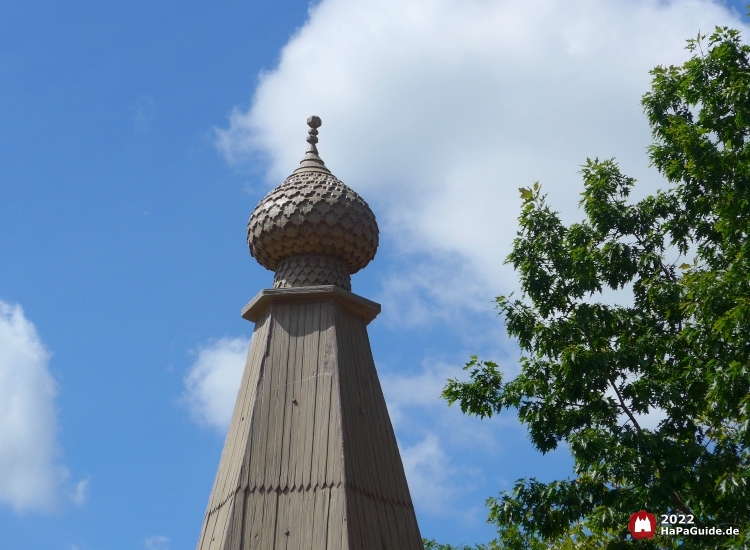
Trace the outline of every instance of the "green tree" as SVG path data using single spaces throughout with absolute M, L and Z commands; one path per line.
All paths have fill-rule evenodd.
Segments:
M 687 41 L 692 57 L 683 66 L 654 68 L 651 91 L 641 100 L 655 139 L 649 150 L 650 161 L 669 182 L 669 188 L 635 203 L 627 198 L 635 180 L 622 174 L 613 160 L 588 160 L 582 168 L 584 221 L 566 227 L 546 202 L 538 184 L 521 192 L 520 230 L 507 260 L 519 272 L 522 297 L 498 297 L 497 304 L 509 333 L 520 342 L 522 373 L 506 382 L 496 364 L 473 358 L 467 365 L 468 381 L 449 380 L 442 395 L 451 404 L 458 401 L 463 412 L 487 418 L 505 409 L 515 408 L 535 447 L 544 454 L 566 443 L 575 462 L 572 478 L 545 484 L 534 479 L 518 480 L 514 489 L 488 501 L 491 521 L 498 527 L 498 546 L 507 549 L 572 548 L 748 548 L 750 536 L 750 238 L 750 47 L 743 45 L 737 30 L 717 28 L 713 34 Z M 665 537 L 633 542 L 626 528 L 630 514 L 643 508 L 656 514 L 671 513 L 693 516 L 696 526 L 737 527 L 741 533 L 734 537 Z M 639 425 L 638 416 L 659 409 L 667 416 L 654 430 Z M 628 293 L 627 305 L 609 305 L 600 298 L 604 290 Z

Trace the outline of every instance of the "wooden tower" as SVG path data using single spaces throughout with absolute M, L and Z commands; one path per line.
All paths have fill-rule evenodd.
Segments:
M 247 226 L 250 252 L 262 266 L 275 271 L 274 288 L 261 291 L 243 310 L 242 317 L 256 324 L 239 393 L 200 535 L 197 550 L 352 550 L 422 550 L 422 543 L 397 444 L 373 360 L 366 327 L 380 312 L 380 305 L 351 293 L 350 275 L 368 265 L 378 247 L 378 230 L 374 215 L 363 199 L 331 174 L 318 155 L 316 144 L 320 118 L 309 118 L 308 151 L 296 171 L 257 205 Z

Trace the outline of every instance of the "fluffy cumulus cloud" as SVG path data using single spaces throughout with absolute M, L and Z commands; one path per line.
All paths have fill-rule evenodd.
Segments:
M 513 288 L 515 279 L 503 262 L 515 233 L 519 205 L 518 188 L 540 180 L 555 207 L 569 220 L 575 218 L 581 183 L 578 170 L 588 157 L 618 158 L 624 171 L 643 182 L 636 196 L 650 192 L 663 182 L 648 166 L 645 149 L 651 138 L 639 101 L 650 85 L 649 70 L 659 64 L 676 64 L 686 60 L 685 39 L 724 23 L 741 28 L 739 16 L 713 0 L 323 0 L 312 8 L 308 20 L 282 49 L 278 66 L 262 76 L 249 111 L 234 110 L 227 128 L 217 130 L 217 146 L 232 163 L 257 154 L 268 160 L 268 185 L 276 185 L 296 166 L 304 150 L 305 118 L 313 113 L 322 116 L 319 150 L 330 169 L 373 204 L 386 240 L 402 258 L 395 280 L 411 280 L 415 256 L 440 267 L 448 256 L 453 265 L 461 264 L 458 276 L 437 278 L 406 318 L 413 322 L 426 317 L 429 305 L 457 299 L 457 289 L 462 289 L 461 301 L 470 305 Z
M 484 510 L 479 506 L 470 506 L 466 497 L 474 496 L 473 504 L 483 502 L 486 482 L 482 467 L 471 457 L 495 455 L 503 449 L 502 434 L 505 429 L 519 434 L 520 426 L 512 417 L 504 415 L 497 417 L 490 423 L 463 416 L 458 406 L 449 408 L 439 397 L 447 379 L 461 376 L 461 365 L 430 358 L 425 360 L 417 372 L 409 373 L 398 372 L 387 365 L 379 365 L 380 378 L 391 420 L 399 437 L 399 445 L 411 492 L 418 509 L 428 511 L 431 515 L 460 518 L 467 523 L 483 522 Z
M 48 369 L 50 355 L 38 335 L 34 326 L 25 316 L 21 307 L 0 301 L 0 502 L 7 504 L 17 511 L 38 510 L 48 510 L 56 504 L 60 487 L 68 475 L 67 471 L 55 462 L 59 450 L 56 438 L 57 426 L 57 415 L 55 405 L 57 390 L 55 382 Z M 72 498 L 77 504 L 84 501 L 87 484 L 77 486 Z
M 184 381 L 185 387 L 184 398 L 188 405 L 194 420 L 200 424 L 208 426 L 223 433 L 227 430 L 232 414 L 244 367 L 249 344 L 249 340 L 242 338 L 222 338 L 198 349 L 197 356 Z
M 435 515 L 444 515 L 450 502 L 455 499 L 457 479 L 461 479 L 463 486 L 467 477 L 465 473 L 450 465 L 450 460 L 435 434 L 429 433 L 423 440 L 415 444 L 401 449 L 402 460 L 409 482 L 410 494 L 420 510 L 426 510 Z

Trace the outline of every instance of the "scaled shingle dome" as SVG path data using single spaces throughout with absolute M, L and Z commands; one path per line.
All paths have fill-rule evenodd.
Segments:
M 247 239 L 251 255 L 263 266 L 276 272 L 284 259 L 300 256 L 326 256 L 340 260 L 349 274 L 355 273 L 365 267 L 376 255 L 379 233 L 375 217 L 369 206 L 360 196 L 331 173 L 320 158 L 316 148 L 318 128 L 322 121 L 317 117 L 309 117 L 308 124 L 311 128 L 307 140 L 309 144 L 306 154 L 299 166 L 283 183 L 265 196 L 253 211 L 247 227 Z M 327 284 L 313 281 L 285 286 L 305 286 L 309 284 Z M 311 261 L 317 265 L 323 260 L 304 258 L 307 263 Z

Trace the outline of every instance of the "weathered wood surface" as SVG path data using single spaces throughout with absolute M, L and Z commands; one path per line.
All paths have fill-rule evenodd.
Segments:
M 319 286 L 308 286 L 292 288 L 279 288 L 265 289 L 258 293 L 242 310 L 242 317 L 249 321 L 257 323 L 268 308 L 270 304 L 281 300 L 299 302 L 331 299 L 342 306 L 367 324 L 380 313 L 381 305 L 334 285 L 321 285 Z
M 285 300 L 283 292 L 272 299 L 257 322 L 230 427 L 198 543 L 198 550 L 296 549 L 319 550 L 422 550 L 421 539 L 403 468 L 370 349 L 366 326 L 370 319 L 330 295 L 319 295 L 317 300 Z

